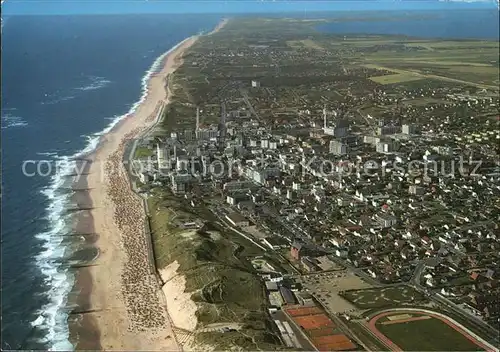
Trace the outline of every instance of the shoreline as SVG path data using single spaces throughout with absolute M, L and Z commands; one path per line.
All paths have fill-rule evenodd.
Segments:
M 86 314 L 73 314 L 68 317 L 71 341 L 76 349 L 168 350 L 181 350 L 174 334 L 162 290 L 156 278 L 148 269 L 147 246 L 144 234 L 144 220 L 146 215 L 141 197 L 131 190 L 128 175 L 123 164 L 124 153 L 128 142 L 156 123 L 157 106 L 163 102 L 167 105 L 170 101 L 169 87 L 165 86 L 165 79 L 181 65 L 183 53 L 196 42 L 201 35 L 196 35 L 187 38 L 159 57 L 153 65 L 149 76 L 144 84 L 146 89 L 133 112 L 125 115 L 102 134 L 96 147 L 89 157 L 93 160 L 88 173 L 79 180 L 90 189 L 86 192 L 92 208 L 83 222 L 83 214 L 76 215 L 79 233 L 98 233 L 92 245 L 99 251 L 98 257 L 88 266 L 76 270 L 74 289 L 76 306 Z M 215 28 L 209 35 L 221 29 L 228 21 L 223 19 Z

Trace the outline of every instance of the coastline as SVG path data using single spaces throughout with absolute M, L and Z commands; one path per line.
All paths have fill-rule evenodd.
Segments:
M 144 220 L 146 215 L 141 197 L 132 191 L 126 170 L 122 162 L 127 143 L 155 123 L 159 103 L 169 104 L 169 89 L 165 84 L 165 79 L 181 65 L 184 52 L 196 42 L 200 36 L 196 35 L 185 39 L 157 59 L 153 67 L 160 66 L 161 70 L 153 72 L 145 83 L 147 89 L 133 113 L 128 114 L 103 133 L 96 148 L 89 157 L 92 161 L 87 174 L 78 183 L 88 189 L 87 194 L 93 210 L 79 212 L 75 231 L 79 233 L 95 233 L 93 246 L 98 249 L 98 257 L 75 273 L 74 303 L 83 314 L 71 314 L 68 319 L 71 341 L 76 349 L 167 350 L 180 350 L 174 334 L 162 290 L 155 276 L 148 269 L 147 246 L 144 234 Z M 223 19 L 209 35 L 221 29 L 228 21 Z

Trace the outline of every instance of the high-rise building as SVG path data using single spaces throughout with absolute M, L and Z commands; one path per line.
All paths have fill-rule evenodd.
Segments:
M 377 134 L 380 135 L 387 135 L 399 133 L 401 132 L 401 126 L 393 125 L 385 125 L 387 126 L 379 127 L 377 129 Z
M 380 153 L 389 153 L 394 151 L 394 145 L 392 140 L 383 140 L 385 141 L 381 141 L 376 144 L 376 151 Z
M 205 140 L 216 139 L 219 133 L 218 129 L 215 127 L 210 127 L 206 128 L 199 128 L 196 133 L 197 139 L 201 140 Z
M 330 153 L 331 153 L 335 155 L 343 155 L 348 154 L 349 150 L 349 148 L 347 144 L 345 144 L 338 140 L 332 140 L 331 142 L 330 140 L 329 149 Z
M 404 124 L 402 127 L 402 133 L 407 134 L 415 134 L 416 132 L 416 126 L 413 124 Z
M 347 120 L 341 119 L 336 120 L 333 126 L 329 126 L 327 119 L 327 112 L 325 107 L 323 110 L 323 130 L 325 134 L 333 136 L 337 138 L 341 138 L 346 136 L 348 133 L 349 126 L 349 122 Z M 336 116 L 336 113 L 333 114 Z

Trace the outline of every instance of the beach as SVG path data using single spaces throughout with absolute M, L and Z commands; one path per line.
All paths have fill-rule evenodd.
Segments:
M 79 291 L 77 304 L 84 313 L 72 318 L 72 335 L 76 335 L 76 349 L 137 350 L 181 350 L 173 331 L 165 297 L 154 271 L 151 270 L 145 226 L 146 215 L 142 198 L 131 190 L 127 171 L 123 163 L 127 142 L 137 137 L 155 122 L 158 109 L 162 102 L 169 104 L 169 89 L 166 85 L 166 77 L 182 64 L 182 54 L 198 40 L 198 35 L 185 40 L 167 54 L 163 59 L 160 71 L 150 77 L 146 97 L 133 113 L 125 117 L 110 131 L 102 137 L 97 148 L 93 154 L 87 157 L 90 164 L 87 175 L 79 182 L 79 188 L 84 183 L 88 189 L 86 193 L 94 209 L 81 212 L 75 225 L 75 232 L 80 233 L 94 234 L 94 245 L 100 251 L 97 259 L 89 266 L 78 270 L 75 286 Z M 220 30 L 226 21 L 222 21 L 214 31 Z

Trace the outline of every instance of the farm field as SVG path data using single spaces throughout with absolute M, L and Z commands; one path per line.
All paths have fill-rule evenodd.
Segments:
M 371 80 L 377 83 L 384 84 L 391 84 L 410 81 L 419 80 L 423 78 L 409 73 L 406 74 L 402 73 L 400 74 L 396 74 L 370 77 L 370 81 Z
M 367 68 L 387 71 L 404 76 L 389 77 L 385 80 L 376 76 L 369 78 L 375 82 L 383 84 L 395 84 L 415 80 L 413 79 L 404 80 L 403 77 L 419 77 L 423 79 L 432 79 L 489 89 L 498 90 L 499 64 L 498 55 L 499 43 L 494 41 L 428 41 L 408 38 L 394 37 L 375 38 L 367 37 L 360 37 L 355 39 L 343 40 L 337 40 L 324 46 L 333 50 L 354 49 L 354 53 L 350 55 L 351 65 L 362 66 Z M 360 56 L 359 52 L 361 46 L 364 50 Z

